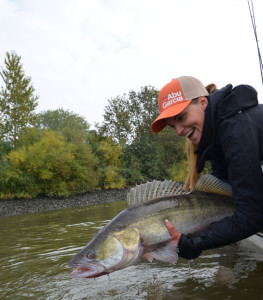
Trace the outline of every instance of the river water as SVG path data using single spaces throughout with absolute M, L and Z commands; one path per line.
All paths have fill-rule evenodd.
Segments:
M 70 274 L 71 270 L 67 265 L 68 261 L 90 240 L 95 233 L 119 212 L 126 208 L 126 201 L 77 208 L 65 209 L 56 211 L 0 218 L 0 299 L 145 299 L 149 300 L 166 299 L 263 299 L 263 251 L 248 241 L 243 241 L 236 244 L 219 249 L 205 252 L 197 259 L 190 262 L 180 258 L 177 265 L 173 266 L 155 261 L 150 263 L 142 259 L 137 265 L 94 279 L 73 278 Z

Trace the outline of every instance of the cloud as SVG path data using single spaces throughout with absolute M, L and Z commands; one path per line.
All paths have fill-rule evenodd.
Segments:
M 245 83 L 255 86 L 262 96 L 262 87 L 255 40 L 248 8 L 246 1 L 230 0 L 213 1 L 213 6 L 210 0 L 165 0 L 161 1 L 135 0 L 118 1 L 112 0 L 92 0 L 38 1 L 22 0 L 18 1 L 0 0 L 0 26 L 5 29 L 0 31 L 0 62 L 2 66 L 6 51 L 15 50 L 22 58 L 26 75 L 31 76 L 35 88 L 40 97 L 38 110 L 55 109 L 61 107 L 68 109 L 85 117 L 89 123 L 101 122 L 103 111 L 108 99 L 131 90 L 139 90 L 141 86 L 152 85 L 159 89 L 172 78 L 183 75 L 192 75 L 198 77 L 206 84 L 213 82 L 218 83 L 219 87 L 230 83 L 234 85 Z M 260 44 L 263 26 L 261 14 L 263 5 L 260 0 L 254 1 L 256 20 Z

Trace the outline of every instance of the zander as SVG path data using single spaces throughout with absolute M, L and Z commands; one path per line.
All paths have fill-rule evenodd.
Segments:
M 75 277 L 84 277 L 88 278 L 101 276 L 127 267 L 136 263 L 142 255 L 151 262 L 154 259 L 173 264 L 177 262 L 178 257 L 177 250 L 177 245 L 174 243 L 169 243 L 171 237 L 165 225 L 165 219 L 170 220 L 178 231 L 182 233 L 195 233 L 208 227 L 210 223 L 221 219 L 226 216 L 231 216 L 234 212 L 234 205 L 230 186 L 211 175 L 202 175 L 196 185 L 194 191 L 186 193 L 181 184 L 171 181 L 155 181 L 140 185 L 132 188 L 128 194 L 128 208 L 123 211 L 114 218 L 92 238 L 92 240 L 69 262 L 69 266 L 74 268 L 72 275 Z

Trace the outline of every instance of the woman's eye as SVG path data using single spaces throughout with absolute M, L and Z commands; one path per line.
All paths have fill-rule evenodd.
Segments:
M 183 120 L 184 116 L 185 115 L 181 115 L 177 117 L 178 122 L 179 121 Z

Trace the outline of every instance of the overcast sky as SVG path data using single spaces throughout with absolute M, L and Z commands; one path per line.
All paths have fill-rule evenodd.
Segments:
M 108 100 L 131 90 L 139 91 L 142 86 L 150 85 L 159 89 L 173 78 L 185 75 L 198 77 L 205 85 L 214 82 L 221 88 L 229 83 L 236 85 L 244 83 L 252 85 L 258 90 L 260 103 L 263 103 L 263 88 L 261 80 L 256 44 L 248 7 L 247 0 L 11 0 L 0 0 L 0 66 L 4 65 L 5 52 L 14 50 L 22 59 L 25 75 L 32 77 L 32 82 L 39 97 L 38 111 L 61 108 L 72 111 L 84 117 L 92 125 L 103 120 L 102 116 Z M 263 0 L 253 0 L 259 44 L 263 52 Z

